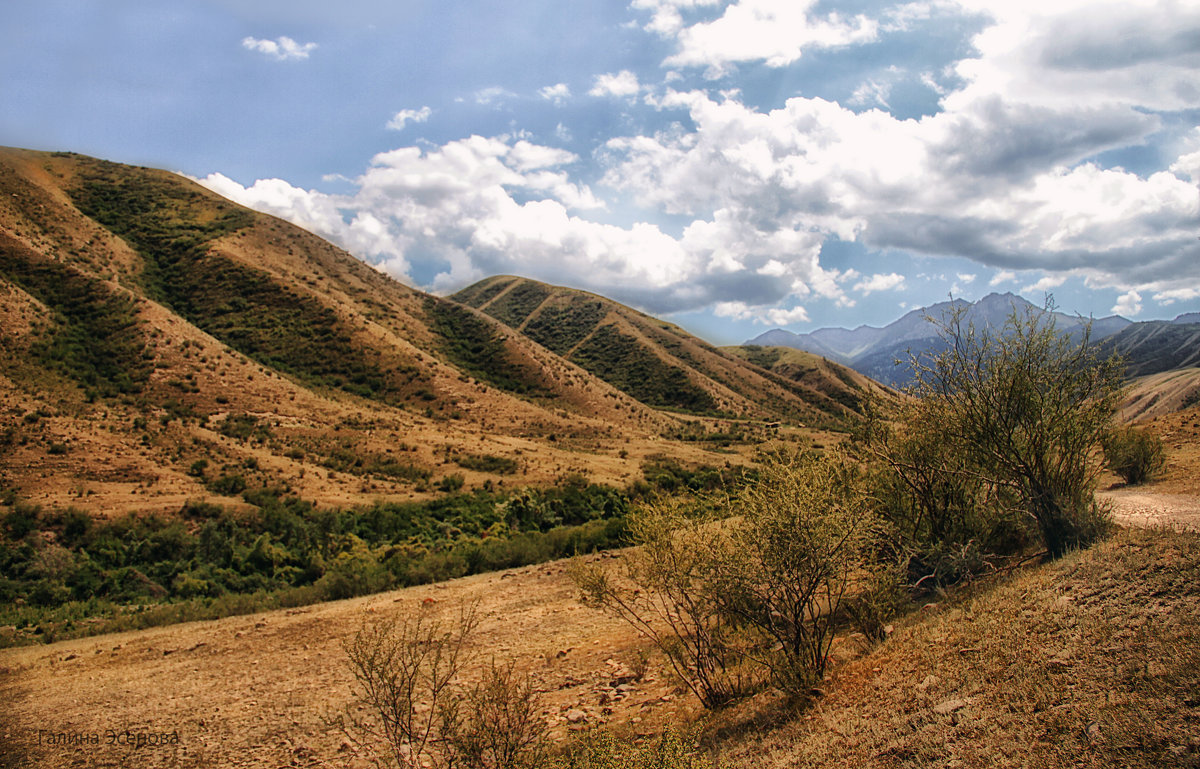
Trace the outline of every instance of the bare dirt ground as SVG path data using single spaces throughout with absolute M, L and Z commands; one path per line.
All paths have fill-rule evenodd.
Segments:
M 1112 504 L 1114 518 L 1119 524 L 1132 526 L 1167 526 L 1200 531 L 1200 497 L 1191 495 L 1154 493 L 1131 489 L 1100 492 L 1097 497 Z

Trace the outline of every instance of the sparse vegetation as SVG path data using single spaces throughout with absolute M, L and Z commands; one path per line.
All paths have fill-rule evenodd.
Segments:
M 607 313 L 603 304 L 599 301 L 577 301 L 565 306 L 548 306 L 542 309 L 535 318 L 531 319 L 524 329 L 524 333 L 543 346 L 560 355 L 565 355 L 580 342 L 602 321 Z
M 13 282 L 47 306 L 54 315 L 55 327 L 32 347 L 31 353 L 47 365 L 76 381 L 93 395 L 107 396 L 140 392 L 148 382 L 150 367 L 145 355 L 147 343 L 138 324 L 136 300 L 67 265 L 42 257 L 7 237 L 0 235 L 0 277 Z
M 551 394 L 540 380 L 540 372 L 532 372 L 511 360 L 501 329 L 463 306 L 451 301 L 429 296 L 424 304 L 431 325 L 441 338 L 442 350 L 459 369 L 501 389 L 518 394 L 545 396 Z
M 532 281 L 523 281 L 492 303 L 488 309 L 488 313 L 507 325 L 514 328 L 520 325 L 550 294 L 549 288 L 539 283 Z
M 257 361 L 315 385 L 342 389 L 365 397 L 392 398 L 384 373 L 354 342 L 335 313 L 310 296 L 301 295 L 275 281 L 268 274 L 207 252 L 206 242 L 250 225 L 251 213 L 238 207 L 215 206 L 205 192 L 189 187 L 169 174 L 91 160 L 81 160 L 80 184 L 68 191 L 81 211 L 126 240 L 143 257 L 144 267 L 140 277 L 147 294 L 167 305 L 195 325 Z
M 506 475 L 514 474 L 519 470 L 520 466 L 517 460 L 507 457 L 492 455 L 466 454 L 456 454 L 454 458 L 455 463 L 464 468 L 479 472 Z

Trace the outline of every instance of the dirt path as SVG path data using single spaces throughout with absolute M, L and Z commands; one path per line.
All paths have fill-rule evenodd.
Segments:
M 1155 526 L 1162 525 L 1200 531 L 1200 497 L 1189 495 L 1150 493 L 1144 491 L 1128 489 L 1100 492 L 1098 498 L 1111 504 L 1115 518 L 1121 525 L 1142 526 Z

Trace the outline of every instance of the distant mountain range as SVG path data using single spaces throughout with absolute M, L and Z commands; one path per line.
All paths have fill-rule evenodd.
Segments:
M 964 320 L 980 328 L 1000 328 L 1014 311 L 1022 313 L 1037 307 L 1014 293 L 992 293 L 973 303 L 962 300 L 953 300 L 914 310 L 884 327 L 860 326 L 852 330 L 843 328 L 823 328 L 807 334 L 797 334 L 781 329 L 774 329 L 746 342 L 750 346 L 784 346 L 816 354 L 847 366 L 870 378 L 892 386 L 903 386 L 911 382 L 910 355 L 937 352 L 944 348 L 933 320 L 947 318 L 955 308 L 965 308 Z M 1117 315 L 1091 319 L 1054 312 L 1057 328 L 1072 333 L 1080 333 L 1090 322 L 1090 341 L 1105 351 L 1117 352 L 1125 358 L 1129 376 L 1138 376 L 1186 366 L 1200 365 L 1200 313 L 1183 314 L 1172 321 L 1135 322 Z

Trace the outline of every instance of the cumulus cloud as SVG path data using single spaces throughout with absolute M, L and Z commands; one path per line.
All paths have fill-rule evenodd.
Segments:
M 559 83 L 554 85 L 543 87 L 538 92 L 542 98 L 560 105 L 570 98 L 571 94 L 569 86 L 564 83 Z
M 655 13 L 648 29 L 675 40 L 678 50 L 664 61 L 664 65 L 674 67 L 706 67 L 711 77 L 719 77 L 739 62 L 763 62 L 769 67 L 783 67 L 799 59 L 804 50 L 836 47 L 873 41 L 878 36 L 878 22 L 861 15 L 847 17 L 835 12 L 819 15 L 811 13 L 818 0 L 738 0 L 726 7 L 720 18 L 685 26 L 678 9 L 692 4 L 669 2 L 644 3 L 635 7 L 653 6 Z
M 1130 290 L 1119 297 L 1115 305 L 1112 307 L 1111 312 L 1118 315 L 1127 316 L 1135 316 L 1141 313 L 1143 306 L 1141 302 L 1142 298 L 1138 291 L 1134 290 Z
M 1047 275 L 1035 282 L 1021 288 L 1021 293 L 1046 293 L 1062 285 L 1066 279 L 1066 275 Z
M 298 43 L 290 37 L 282 36 L 274 40 L 266 39 L 258 39 L 247 35 L 242 41 L 242 45 L 245 49 L 258 52 L 280 61 L 291 60 L 307 59 L 312 51 L 318 47 L 316 43 Z
M 904 276 L 897 273 L 875 274 L 853 285 L 853 289 L 865 296 L 875 292 L 904 289 Z
M 231 191 L 329 235 L 354 251 L 403 273 L 418 258 L 439 264 L 435 286 L 447 289 L 493 272 L 520 272 L 605 292 L 659 312 L 715 306 L 722 317 L 799 323 L 815 299 L 851 307 L 856 298 L 905 286 L 900 273 L 861 274 L 821 264 L 821 245 L 834 238 L 873 250 L 971 259 L 991 287 L 1025 284 L 1023 292 L 1050 291 L 1072 275 L 1119 292 L 1125 305 L 1193 300 L 1200 294 L 1200 223 L 1200 131 L 1179 129 L 1187 110 L 1200 109 L 1200 6 L 1168 0 L 1010 0 L 918 0 L 859 15 L 837 14 L 813 0 L 632 0 L 646 29 L 664 38 L 670 50 L 662 83 L 649 89 L 630 69 L 598 75 L 588 93 L 597 98 L 637 99 L 661 112 L 658 132 L 612 137 L 593 154 L 604 167 L 599 187 L 623 196 L 621 211 L 636 214 L 588 219 L 605 204 L 583 183 L 579 157 L 524 136 L 471 137 L 436 146 L 402 148 L 377 156 L 347 196 L 334 197 L 269 180 Z M 672 90 L 700 70 L 713 77 L 740 67 L 785 67 L 810 51 L 871 43 L 951 14 L 980 28 L 957 63 L 934 72 L 883 70 L 864 75 L 843 103 L 799 94 L 763 110 L 746 104 L 737 90 Z M 889 114 L 888 105 L 920 79 L 939 97 L 937 111 L 911 120 Z M 1105 161 L 1107 153 L 1150 143 L 1175 157 L 1153 169 L 1127 170 Z M 558 104 L 572 92 L 561 82 L 538 90 L 541 98 Z M 512 94 L 494 87 L 474 96 L 489 105 Z M 961 286 L 975 278 L 974 270 L 956 275 Z M 564 143 L 571 132 L 561 123 L 556 133 Z
M 611 96 L 616 97 L 632 97 L 637 95 L 641 88 L 636 74 L 628 70 L 623 70 L 616 74 L 608 73 L 597 76 L 593 88 L 589 91 L 589 95 L 599 97 Z
M 432 114 L 431 107 L 424 106 L 416 110 L 408 109 L 402 110 L 396 113 L 387 124 L 387 128 L 391 130 L 402 131 L 408 123 L 423 123 L 427 121 Z
M 676 215 L 707 217 L 718 211 L 754 224 L 750 236 L 763 240 L 777 231 L 810 230 L 879 249 L 893 248 L 931 255 L 964 256 L 1003 271 L 1042 269 L 1114 278 L 1138 270 L 1142 281 L 1164 280 L 1171 276 L 1200 282 L 1200 251 L 1196 242 L 1197 195 L 1191 184 L 1166 171 L 1144 175 L 1098 165 L 1090 159 L 1103 151 L 1140 143 L 1161 127 L 1160 118 L 1117 106 L 1050 107 L 1007 102 L 994 94 L 918 120 L 901 120 L 877 109 L 859 113 L 820 98 L 794 97 L 772 111 L 758 111 L 732 98 L 717 100 L 703 92 L 667 92 L 655 103 L 662 110 L 685 110 L 695 130 L 615 138 L 605 145 L 609 167 L 604 182 L 633 196 L 642 205 Z
M 1177 301 L 1187 301 L 1200 299 L 1200 287 L 1196 288 L 1184 288 L 1164 289 L 1159 291 L 1153 295 L 1153 300 L 1163 306 L 1168 306 Z
M 810 317 L 805 308 L 799 305 L 789 308 L 767 308 L 755 307 L 740 301 L 730 301 L 728 302 L 718 302 L 713 309 L 714 315 L 737 320 L 750 320 L 761 325 L 780 326 L 785 326 L 809 321 Z

